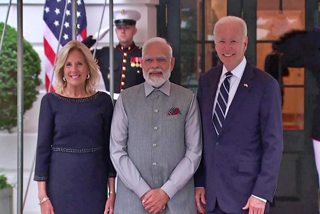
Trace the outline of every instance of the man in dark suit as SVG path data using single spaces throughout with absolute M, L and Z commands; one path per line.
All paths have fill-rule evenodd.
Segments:
M 277 81 L 267 73 L 251 65 L 244 56 L 248 42 L 246 23 L 241 18 L 229 16 L 222 18 L 216 23 L 214 31 L 216 50 L 220 59 L 223 64 L 213 68 L 202 75 L 199 80 L 198 97 L 201 112 L 203 131 L 203 157 L 199 168 L 195 176 L 195 198 L 198 212 L 205 213 L 201 203 L 206 204 L 207 213 L 212 214 L 238 213 L 261 214 L 269 211 L 269 203 L 273 201 L 283 149 L 281 102 L 280 90 Z
M 136 46 L 133 40 L 134 35 L 137 33 L 136 22 L 141 18 L 141 14 L 137 11 L 133 10 L 123 10 L 119 11 L 114 11 L 114 17 L 115 31 L 118 39 L 120 43 L 114 47 L 114 97 L 116 101 L 121 91 L 132 86 L 142 83 L 144 80 L 142 71 L 141 66 L 141 59 L 142 51 L 141 47 Z M 107 46 L 100 49 L 97 48 L 95 57 L 97 60 L 100 68 L 107 92 L 110 92 L 109 83 L 110 76 L 109 69 L 109 47 Z M 99 33 L 95 33 L 95 35 L 87 37 L 83 42 L 89 48 L 93 46 L 96 42 L 96 40 L 100 40 L 109 32 L 110 28 L 106 26 L 106 28 L 101 29 Z

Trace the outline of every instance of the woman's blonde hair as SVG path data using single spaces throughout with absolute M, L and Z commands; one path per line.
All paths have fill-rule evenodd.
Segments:
M 93 57 L 91 52 L 87 46 L 80 42 L 75 40 L 73 40 L 69 42 L 60 50 L 55 67 L 55 74 L 56 78 L 55 85 L 55 91 L 58 93 L 63 93 L 67 84 L 67 82 L 63 81 L 64 73 L 64 66 L 66 62 L 66 60 L 70 52 L 71 51 L 75 49 L 81 52 L 84 56 L 85 61 L 89 69 L 89 73 L 90 77 L 89 79 L 86 79 L 85 86 L 85 91 L 89 94 L 91 94 L 94 89 L 96 83 L 99 82 L 100 78 L 99 71 L 98 73 L 99 67 L 96 61 Z

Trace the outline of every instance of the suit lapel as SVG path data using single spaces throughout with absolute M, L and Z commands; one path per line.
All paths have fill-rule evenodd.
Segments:
M 225 129 L 238 111 L 238 110 L 241 106 L 249 92 L 254 86 L 254 81 L 252 81 L 254 75 L 253 71 L 253 67 L 247 62 L 243 75 L 241 79 L 235 95 L 234 97 L 227 113 L 227 116 L 223 124 L 221 135 Z
M 207 83 L 208 83 L 208 92 L 207 96 L 205 95 L 207 97 L 208 105 L 205 105 L 209 107 L 209 111 L 211 111 L 211 115 L 212 115 L 213 107 L 215 98 L 218 85 L 222 71 L 222 66 L 220 66 L 216 68 Z

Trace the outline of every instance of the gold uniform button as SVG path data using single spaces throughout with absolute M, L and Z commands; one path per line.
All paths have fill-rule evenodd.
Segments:
M 131 67 L 135 67 L 136 65 L 133 61 L 131 64 Z
M 131 49 L 131 47 L 128 47 L 129 52 Z
M 127 53 L 124 53 L 124 56 L 127 56 Z
M 122 68 L 125 72 L 126 68 L 124 65 Z
M 126 63 L 128 61 L 125 59 L 123 59 L 123 63 Z
M 121 85 L 124 86 L 126 84 L 123 82 L 121 82 Z
M 108 79 L 110 79 L 110 74 L 108 74 Z
M 122 74 L 122 78 L 125 78 L 125 74 Z
M 123 47 L 120 48 L 123 50 Z
M 140 70 L 137 70 L 138 75 L 140 72 Z

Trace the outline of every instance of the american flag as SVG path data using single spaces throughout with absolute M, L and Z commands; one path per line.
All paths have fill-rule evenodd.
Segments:
M 55 57 L 59 41 L 59 37 L 62 24 L 64 25 L 59 50 L 67 43 L 72 40 L 72 0 L 47 0 L 44 7 L 44 13 L 43 17 L 45 25 L 44 36 L 44 51 L 46 56 L 45 69 L 45 76 L 46 88 L 48 92 L 52 75 Z M 87 25 L 85 7 L 83 0 L 77 0 L 77 30 L 78 34 L 77 36 L 77 40 L 81 41 L 86 38 L 87 32 Z M 68 1 L 66 12 L 65 21 L 66 22 L 62 23 L 65 6 L 66 1 Z M 50 91 L 54 91 L 53 86 Z M 54 84 L 54 78 L 53 81 Z

